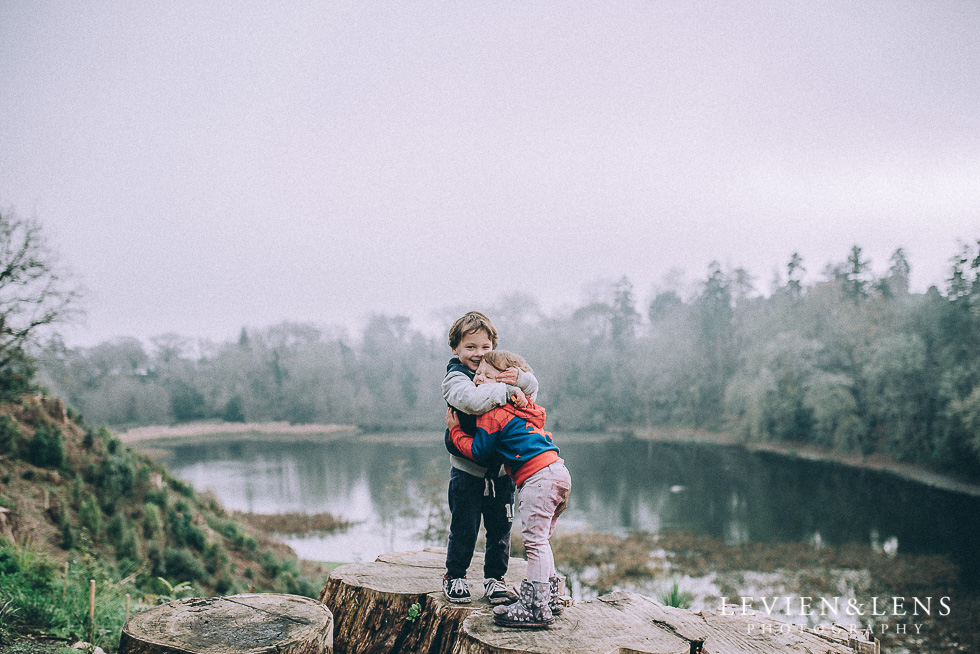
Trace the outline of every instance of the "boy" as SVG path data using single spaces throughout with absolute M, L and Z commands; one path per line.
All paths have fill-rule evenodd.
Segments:
M 448 409 L 446 419 L 450 433 L 446 443 L 449 451 L 482 463 L 504 459 L 507 471 L 517 484 L 520 495 L 519 509 L 522 522 L 522 536 L 527 557 L 527 578 L 522 582 L 519 600 L 510 605 L 494 608 L 494 622 L 505 627 L 540 628 L 549 626 L 563 607 L 557 596 L 560 584 L 555 567 L 550 541 L 558 518 L 567 508 L 572 479 L 549 432 L 544 431 L 545 413 L 543 408 L 530 401 L 524 408 L 517 408 L 509 405 L 495 408 L 477 418 L 477 430 L 474 436 L 465 435 L 452 408 Z M 531 372 L 521 356 L 501 350 L 494 350 L 484 355 L 473 380 L 478 386 L 498 380 L 501 372 L 512 367 Z
M 484 588 L 487 599 L 494 605 L 514 599 L 503 580 L 508 567 L 515 486 L 498 461 L 485 467 L 461 456 L 451 455 L 451 475 L 448 493 L 451 521 L 443 588 L 449 602 L 460 603 L 470 602 L 471 597 L 465 576 L 471 562 L 482 519 L 486 532 L 486 549 L 484 567 Z M 470 311 L 456 321 L 449 330 L 449 343 L 454 355 L 447 366 L 447 373 L 442 383 L 443 395 L 449 406 L 457 410 L 463 433 L 476 434 L 476 416 L 512 400 L 518 405 L 526 402 L 526 396 L 536 397 L 538 383 L 532 374 L 513 369 L 501 373 L 498 383 L 474 386 L 473 377 L 484 355 L 497 347 L 497 332 L 489 320 L 482 312 Z

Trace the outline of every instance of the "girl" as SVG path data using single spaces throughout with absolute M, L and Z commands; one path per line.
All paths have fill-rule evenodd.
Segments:
M 469 437 L 460 429 L 457 416 L 451 408 L 447 411 L 447 448 L 454 454 L 464 456 L 488 467 L 501 460 L 518 488 L 523 541 L 527 556 L 527 579 L 523 580 L 517 603 L 494 608 L 494 619 L 497 624 L 512 627 L 546 627 L 554 622 L 554 615 L 561 612 L 562 606 L 558 597 L 559 581 L 549 540 L 555 528 L 556 521 L 567 506 L 571 485 L 570 475 L 549 432 L 544 431 L 545 410 L 531 401 L 523 408 L 507 405 L 495 408 L 477 417 L 476 436 Z M 496 380 L 497 375 L 511 367 L 532 372 L 522 357 L 504 350 L 495 350 L 484 354 L 473 381 L 478 385 Z

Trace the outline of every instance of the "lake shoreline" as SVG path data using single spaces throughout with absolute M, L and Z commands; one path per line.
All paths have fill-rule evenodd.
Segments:
M 902 462 L 880 454 L 867 456 L 843 453 L 812 445 L 782 442 L 757 442 L 745 441 L 730 433 L 722 432 L 710 432 L 678 428 L 662 428 L 634 434 L 636 439 L 670 443 L 684 443 L 743 448 L 747 451 L 769 453 L 792 458 L 835 463 L 851 467 L 891 474 L 906 480 L 917 482 L 934 488 L 980 498 L 980 484 L 972 483 L 931 469 L 921 465 Z
M 627 432 L 637 439 L 669 443 L 684 443 L 730 447 L 740 447 L 748 451 L 769 453 L 787 457 L 835 463 L 851 467 L 883 472 L 939 489 L 980 498 L 980 484 L 969 482 L 919 465 L 902 462 L 880 454 L 865 456 L 838 452 L 812 445 L 782 442 L 757 442 L 745 441 L 730 433 L 677 428 L 653 428 L 642 432 Z M 365 432 L 352 425 L 320 424 L 291 424 L 287 422 L 241 423 L 214 422 L 200 422 L 177 425 L 162 425 L 133 428 L 115 434 L 122 442 L 143 449 L 151 443 L 160 445 L 175 444 L 188 441 L 267 440 L 269 436 L 282 436 L 291 441 L 300 440 L 320 441 L 328 439 L 355 437 L 371 440 L 400 440 L 388 433 Z M 589 440 L 624 438 L 623 432 L 613 432 L 602 434 L 589 434 Z M 418 431 L 405 432 L 406 440 L 419 440 Z M 569 440 L 581 440 L 573 433 L 568 433 Z
M 321 439 L 325 436 L 334 437 L 358 432 L 358 427 L 350 425 L 320 424 L 293 424 L 284 422 L 257 422 L 245 423 L 213 422 L 198 422 L 173 425 L 158 425 L 138 427 L 115 433 L 124 444 L 132 445 L 137 443 L 170 441 L 175 442 L 204 439 L 210 440 L 237 437 L 250 438 L 272 435 L 282 435 L 299 438 Z

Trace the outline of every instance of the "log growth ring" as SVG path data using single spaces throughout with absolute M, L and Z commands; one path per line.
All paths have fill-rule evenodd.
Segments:
M 236 595 L 224 597 L 182 599 L 133 615 L 124 626 L 119 649 L 120 654 L 259 654 L 271 652 L 307 652 L 320 654 L 332 651 L 333 616 L 326 606 L 308 598 L 292 595 L 266 593 Z

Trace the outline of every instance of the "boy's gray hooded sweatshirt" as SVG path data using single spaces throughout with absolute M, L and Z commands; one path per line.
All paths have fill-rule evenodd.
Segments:
M 486 383 L 476 387 L 471 376 L 459 369 L 461 366 L 450 366 L 457 369 L 448 372 L 442 383 L 443 397 L 450 406 L 464 413 L 472 415 L 481 415 L 498 406 L 503 406 L 514 394 L 517 387 L 532 401 L 535 401 L 539 386 L 534 374 L 519 370 L 516 387 L 497 382 Z M 450 454 L 451 466 L 478 477 L 486 477 L 487 469 L 470 460 Z M 493 477 L 506 474 L 502 466 Z

